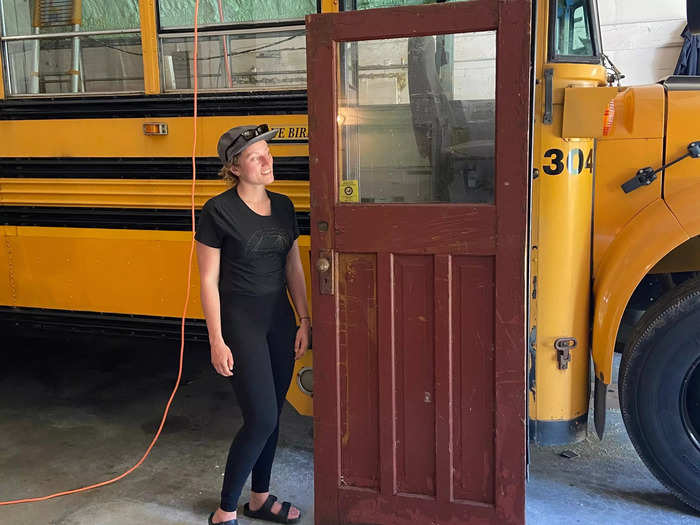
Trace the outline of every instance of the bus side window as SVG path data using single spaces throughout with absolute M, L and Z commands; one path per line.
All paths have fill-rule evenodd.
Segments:
M 591 20 L 592 12 L 592 6 L 590 0 L 553 0 L 552 7 L 554 15 L 553 22 L 552 49 L 550 49 L 551 59 L 564 59 L 568 57 L 596 57 L 599 52 L 599 45 L 594 46 L 594 37 Z
M 132 92 L 142 92 L 144 87 L 138 0 L 123 0 L 116 2 L 109 0 L 69 0 L 58 6 L 47 0 L 3 0 L 2 20 L 3 32 L 2 46 L 6 59 L 4 72 L 10 95 L 64 94 Z
M 283 2 L 263 2 L 211 0 L 202 4 L 198 22 L 199 31 L 197 65 L 199 90 L 235 90 L 306 89 L 306 45 L 303 16 L 317 12 L 317 0 L 290 0 Z M 194 37 L 192 27 L 193 0 L 161 0 L 159 4 L 162 81 L 165 91 L 187 91 L 193 89 Z
M 442 1 L 453 2 L 462 0 L 345 0 L 343 7 L 344 11 L 394 7 L 399 6 L 422 5 L 435 3 L 439 3 Z

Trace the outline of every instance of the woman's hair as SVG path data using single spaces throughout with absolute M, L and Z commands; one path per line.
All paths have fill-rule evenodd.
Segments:
M 230 185 L 234 187 L 239 183 L 239 177 L 233 173 L 233 167 L 239 165 L 239 155 L 235 155 L 230 163 L 225 163 L 218 173 L 219 176 Z

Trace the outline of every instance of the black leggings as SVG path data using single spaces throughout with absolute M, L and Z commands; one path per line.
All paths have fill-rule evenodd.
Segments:
M 234 365 L 231 382 L 242 412 L 244 423 L 233 440 L 228 457 L 221 496 L 221 508 L 229 513 L 235 511 L 245 481 L 252 470 L 252 492 L 268 492 L 272 465 L 277 444 L 279 417 L 291 380 L 294 364 L 295 319 L 285 290 L 279 293 L 260 296 L 221 296 L 222 334 L 233 355 Z

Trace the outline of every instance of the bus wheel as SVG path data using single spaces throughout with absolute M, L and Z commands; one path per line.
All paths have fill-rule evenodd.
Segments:
M 623 418 L 629 436 L 639 455 L 654 476 L 676 496 L 696 510 L 700 512 L 700 279 L 694 278 L 664 294 L 641 318 L 622 356 L 619 378 L 619 395 Z

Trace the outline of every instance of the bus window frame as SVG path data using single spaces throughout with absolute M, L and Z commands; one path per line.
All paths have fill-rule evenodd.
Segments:
M 305 31 L 305 20 L 304 18 L 264 21 L 258 21 L 231 23 L 209 24 L 198 26 L 197 30 L 200 36 L 212 37 L 219 36 L 225 36 L 240 33 L 250 34 L 259 29 L 261 33 L 288 30 L 298 30 Z M 156 32 L 161 88 L 161 93 L 193 93 L 193 88 L 181 89 L 166 89 L 165 74 L 163 60 L 163 42 L 169 38 L 194 38 L 194 26 L 163 28 L 161 24 L 159 0 L 155 0 Z M 243 91 L 259 93 L 274 93 L 278 91 L 306 91 L 308 88 L 282 88 L 278 89 L 272 88 L 247 88 L 224 87 L 201 90 L 202 91 L 216 93 L 239 93 Z M 316 0 L 316 14 L 321 13 L 323 0 Z
M 286 27 L 299 26 L 304 27 L 305 22 L 304 18 L 292 18 L 266 21 L 232 22 L 213 24 L 198 25 L 197 32 L 208 33 L 212 31 L 223 31 L 250 30 L 274 27 Z M 174 33 L 183 34 L 188 33 L 194 37 L 194 26 L 181 26 L 165 28 L 162 27 L 160 13 L 160 0 L 155 0 L 155 11 L 157 36 L 160 40 L 160 35 Z M 316 14 L 322 13 L 322 0 L 316 0 Z
M 123 29 L 121 30 L 100 30 L 94 31 L 51 33 L 35 35 L 0 36 L 0 43 L 3 58 L 2 63 L 3 71 L 2 73 L 6 98 L 28 98 L 51 97 L 82 97 L 112 95 L 120 95 L 139 94 L 144 93 L 144 90 L 103 91 L 96 91 L 72 93 L 15 93 L 12 87 L 13 78 L 9 67 L 10 61 L 7 42 L 40 40 L 63 39 L 73 38 L 74 36 L 83 37 L 134 34 L 141 35 L 141 29 Z
M 124 95 L 143 94 L 146 90 L 108 91 L 102 91 L 70 93 L 15 93 L 12 86 L 13 78 L 11 73 L 9 52 L 6 42 L 33 40 L 66 39 L 76 37 L 86 37 L 131 34 L 142 34 L 142 21 L 140 15 L 138 28 L 128 28 L 87 31 L 68 31 L 57 33 L 10 35 L 6 35 L 5 15 L 4 2 L 0 0 L 0 53 L 2 54 L 0 80 L 2 84 L 4 99 L 39 98 L 65 97 L 70 98 L 80 98 L 96 96 L 114 95 L 119 96 Z M 142 45 L 142 60 L 143 58 L 143 43 Z
M 593 55 L 584 56 L 580 55 L 564 55 L 555 53 L 556 45 L 556 20 L 557 0 L 550 0 L 549 6 L 548 29 L 548 61 L 554 63 L 601 64 L 603 51 L 598 9 L 597 4 L 597 0 L 583 0 L 584 4 L 584 11 L 588 17 L 590 29 L 591 41 L 593 49 Z
M 339 0 L 339 12 L 350 11 L 357 11 L 357 0 Z M 399 5 L 388 5 L 372 8 L 369 9 L 379 9 L 397 7 L 403 7 Z M 434 4 L 449 2 L 450 0 L 434 0 Z M 414 4 L 417 5 L 426 5 L 424 4 Z M 453 1 L 462 1 L 460 0 L 451 0 Z M 469 1 L 465 0 L 463 1 Z

